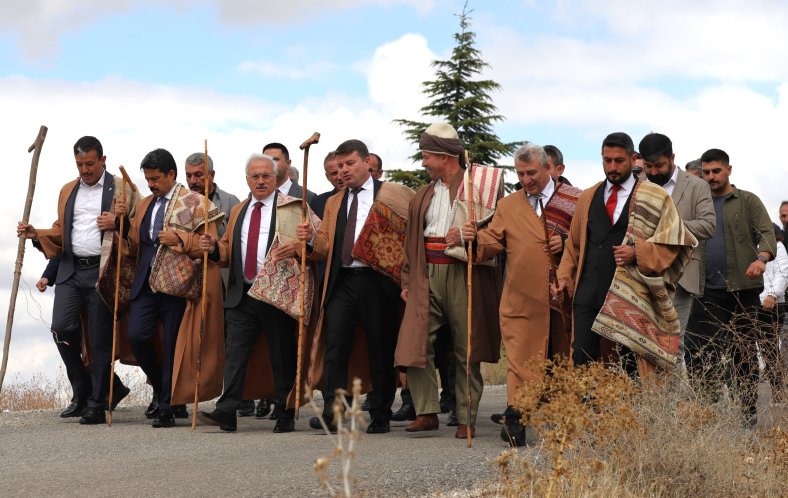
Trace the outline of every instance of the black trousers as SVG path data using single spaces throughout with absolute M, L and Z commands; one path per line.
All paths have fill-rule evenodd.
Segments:
M 689 371 L 697 378 L 713 385 L 723 382 L 736 384 L 746 413 L 753 416 L 756 412 L 757 387 L 759 372 L 756 343 L 761 334 L 757 321 L 760 304 L 759 295 L 762 289 L 751 289 L 729 292 L 723 289 L 707 289 L 702 297 L 694 301 L 685 336 L 685 358 Z M 729 362 L 723 362 L 727 358 Z
M 128 338 L 135 357 L 150 381 L 155 392 L 159 393 L 159 408 L 168 411 L 171 407 L 172 381 L 172 375 L 175 351 L 179 328 L 182 320 L 186 305 L 186 299 L 161 293 L 153 293 L 147 281 L 137 297 L 131 303 L 128 326 Z M 161 364 L 157 358 L 151 341 L 154 337 L 156 332 L 156 324 L 161 322 L 163 330 L 163 360 Z
M 375 395 L 369 398 L 370 415 L 373 419 L 386 421 L 390 420 L 396 385 L 396 375 L 393 366 L 398 329 L 399 289 L 392 281 L 368 268 L 358 269 L 341 269 L 325 308 L 325 346 L 323 391 L 325 402 L 323 416 L 330 420 L 332 416 L 332 406 L 336 389 L 345 389 L 348 385 L 348 367 L 350 355 L 355 341 L 356 326 L 360 322 L 366 335 L 371 378 Z
M 76 267 L 72 276 L 65 281 L 55 286 L 55 295 L 53 313 L 52 330 L 57 347 L 66 369 L 67 376 L 72 387 L 74 401 L 87 401 L 88 406 L 98 408 L 106 408 L 109 389 L 110 368 L 113 322 L 112 314 L 100 297 L 95 288 L 99 272 L 99 264 L 88 267 Z M 84 365 L 82 359 L 82 350 L 83 328 L 81 317 L 83 310 L 87 321 L 90 362 L 89 371 Z M 115 387 L 122 385 L 119 378 L 115 375 Z
M 601 336 L 591 330 L 593 324 L 601 308 L 576 304 L 573 305 L 573 315 L 572 319 L 574 324 L 573 355 L 572 360 L 575 365 L 581 365 L 601 360 Z
M 242 399 L 243 391 L 249 356 L 260 334 L 264 335 L 268 347 L 273 373 L 277 399 L 282 403 L 282 410 L 295 381 L 297 364 L 297 337 L 295 333 L 298 322 L 282 311 L 245 294 L 236 308 L 225 310 L 225 337 L 224 389 L 216 407 L 223 412 L 234 415 Z

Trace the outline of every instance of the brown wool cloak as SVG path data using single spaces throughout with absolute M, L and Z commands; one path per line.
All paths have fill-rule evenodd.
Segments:
M 224 320 L 221 276 L 219 264 L 208 261 L 207 287 L 206 326 L 202 332 L 201 347 L 201 365 L 199 379 L 199 401 L 207 401 L 219 396 L 222 391 L 224 351 Z M 173 367 L 172 404 L 184 404 L 193 402 L 195 385 L 197 377 L 198 342 L 200 338 L 202 317 L 200 299 L 187 301 L 176 344 L 175 357 Z M 141 200 L 136 207 L 136 215 L 132 217 L 128 238 L 129 256 L 136 259 L 138 255 L 140 225 L 147 210 L 155 197 L 151 195 Z M 199 246 L 199 238 L 206 228 L 202 228 L 193 232 L 174 230 L 183 242 L 183 246 L 171 247 L 175 252 L 184 253 L 195 259 L 202 258 L 203 252 Z M 208 234 L 217 237 L 217 224 L 214 220 L 208 224 Z M 179 184 L 177 188 L 187 190 Z
M 410 203 L 405 248 L 405 258 L 402 271 L 402 289 L 408 291 L 408 299 L 406 303 L 395 354 L 395 366 L 426 368 L 427 339 L 429 331 L 429 283 L 424 242 L 425 216 L 433 196 L 435 182 L 419 189 Z M 501 271 L 500 267 L 474 265 L 473 270 L 473 308 L 472 349 L 471 362 L 497 362 L 500 356 L 501 335 L 499 325 L 498 311 L 501 294 Z M 458 189 L 463 181 L 465 170 L 461 170 L 449 181 L 450 199 L 456 199 Z M 467 272 L 466 266 L 463 262 L 463 271 Z M 467 292 L 464 287 L 458 292 Z
M 272 364 L 264 335 L 260 333 L 250 353 L 245 376 L 243 395 L 243 399 L 249 399 L 276 398 L 276 392 Z M 232 261 L 233 247 L 233 242 L 241 211 L 250 202 L 248 197 L 232 208 L 225 232 L 219 243 L 220 260 L 219 264 L 223 267 L 230 268 L 230 274 L 234 274 L 231 265 L 242 263 Z M 306 382 L 310 364 L 309 360 L 312 343 L 317 321 L 317 299 L 312 299 L 313 304 L 310 323 L 304 328 L 304 337 L 301 361 L 302 383 Z M 287 408 L 293 408 L 295 399 L 295 385 L 287 401 Z M 276 228 L 279 233 L 282 228 L 280 223 L 283 218 L 277 210 Z M 302 398 L 301 407 L 307 400 L 307 389 L 301 389 Z M 277 197 L 279 207 L 284 199 L 293 200 L 280 194 Z M 292 332 L 297 338 L 298 332 L 298 320 Z M 301 250 L 299 244 L 296 240 L 295 244 L 297 255 Z M 289 206 L 301 211 L 300 203 Z

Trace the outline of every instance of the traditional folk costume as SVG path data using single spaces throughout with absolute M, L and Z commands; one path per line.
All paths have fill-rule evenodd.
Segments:
M 56 279 L 52 280 L 56 286 L 52 330 L 57 347 L 66 368 L 66 372 L 73 391 L 73 402 L 103 411 L 107 406 L 109 386 L 113 323 L 113 301 L 104 300 L 105 295 L 96 290 L 109 263 L 116 235 L 113 231 L 99 232 L 95 221 L 102 212 L 114 212 L 114 200 L 121 197 L 122 177 L 105 172 L 102 179 L 91 187 L 76 179 L 64 185 L 60 192 L 58 203 L 58 218 L 50 229 L 38 230 L 38 240 L 33 243 L 49 259 L 60 256 Z M 132 206 L 139 197 L 127 184 L 126 195 Z M 116 375 L 113 380 L 115 394 L 126 389 Z M 83 335 L 83 316 L 87 336 Z M 114 279 L 111 291 L 114 300 Z M 86 355 L 83 359 L 83 341 Z
M 136 260 L 136 274 L 132 285 L 129 326 L 129 340 L 136 359 L 148 377 L 159 400 L 159 413 L 170 412 L 171 405 L 193 402 L 199 352 L 200 350 L 199 401 L 213 399 L 221 393 L 224 340 L 221 275 L 218 264 L 208 262 L 206 324 L 202 331 L 201 299 L 202 287 L 202 251 L 199 244 L 200 235 L 206 232 L 216 237 L 216 221 L 222 218 L 222 212 L 210 202 L 207 217 L 203 210 L 204 197 L 177 183 L 164 197 L 148 196 L 140 201 L 132 218 L 128 238 L 129 256 Z M 158 234 L 161 229 L 175 231 L 183 245 L 164 246 L 159 243 Z M 162 329 L 162 361 L 158 359 L 151 341 L 158 326 Z
M 620 186 L 602 182 L 583 192 L 578 202 L 558 272 L 558 279 L 564 281 L 569 294 L 573 297 L 573 360 L 577 365 L 600 359 L 600 335 L 637 354 L 640 374 L 644 377 L 656 369 L 674 370 L 681 326 L 671 300 L 675 286 L 698 241 L 684 226 L 671 198 L 660 186 L 631 177 Z M 631 265 L 617 266 L 614 261 L 613 245 L 634 245 L 636 259 Z
M 299 255 L 301 246 L 295 234 L 297 224 L 301 222 L 302 214 L 301 200 L 275 192 L 260 201 L 250 196 L 232 209 L 226 231 L 210 258 L 229 268 L 229 283 L 225 300 L 226 320 L 226 337 L 223 393 L 216 405 L 217 411 L 210 416 L 231 427 L 235 426 L 236 411 L 242 399 L 267 398 L 281 400 L 282 405 L 287 404 L 283 418 L 277 421 L 275 432 L 290 432 L 292 428 L 294 396 L 297 362 L 298 319 L 300 315 L 300 297 L 299 292 L 301 265 L 297 257 L 272 260 L 271 251 L 281 245 L 294 241 Z M 313 319 L 316 315 L 313 308 L 315 291 L 313 268 L 308 266 L 305 278 L 305 338 L 302 371 L 307 372 Z M 310 220 L 316 229 L 321 221 L 310 211 Z
M 361 190 L 346 188 L 329 198 L 325 207 L 323 222 L 314 239 L 313 260 L 327 259 L 325 280 L 320 307 L 321 314 L 312 348 L 309 381 L 311 386 L 322 390 L 325 402 L 322 417 L 330 424 L 333 418 L 332 407 L 336 389 L 350 389 L 353 377 L 361 378 L 363 392 L 374 391 L 374 396 L 369 396 L 371 421 L 382 432 L 387 432 L 396 386 L 396 378 L 393 358 L 401 316 L 401 300 L 399 296 L 399 284 L 406 227 L 407 206 L 414 193 L 411 189 L 394 183 L 384 183 L 369 177 Z
M 461 169 L 447 184 L 437 180 L 418 190 L 410 204 L 405 245 L 405 259 L 402 271 L 402 287 L 408 294 L 395 357 L 395 366 L 407 368 L 407 378 L 417 415 L 432 415 L 440 412 L 434 357 L 434 345 L 438 330 L 445 325 L 449 326 L 453 342 L 453 354 L 456 368 L 455 387 L 459 424 L 473 425 L 483 387 L 480 362 L 497 362 L 500 354 L 500 335 L 498 312 L 501 290 L 500 267 L 492 265 L 474 265 L 473 270 L 473 321 L 471 363 L 471 385 L 467 386 L 466 369 L 467 335 L 467 258 L 462 247 L 447 248 L 445 237 L 451 226 L 461 227 L 469 217 L 465 205 L 465 171 Z M 474 167 L 473 191 L 477 221 L 490 220 L 502 191 L 500 169 Z M 441 125 L 451 130 L 436 130 L 433 124 L 421 138 L 420 149 L 430 152 L 458 156 L 463 150 L 455 132 L 449 125 Z M 471 420 L 467 416 L 468 386 L 471 390 Z
M 571 309 L 568 302 L 565 308 L 550 299 L 549 288 L 551 278 L 550 269 L 558 266 L 555 257 L 544 250 L 548 238 L 554 235 L 567 236 L 581 190 L 564 183 L 555 183 L 551 178 L 541 194 L 544 201 L 535 196 L 529 196 L 523 191 L 515 192 L 501 200 L 489 225 L 478 232 L 476 242 L 476 261 L 484 261 L 506 250 L 507 268 L 499 312 L 502 339 L 508 358 L 507 383 L 507 405 L 511 407 L 517 392 L 525 382 L 538 380 L 537 373 L 524 367 L 527 360 L 553 358 L 562 355 L 569 358 L 570 351 L 571 315 L 564 310 Z

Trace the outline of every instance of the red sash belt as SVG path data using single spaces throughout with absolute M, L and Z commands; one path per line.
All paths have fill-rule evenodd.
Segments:
M 447 255 L 444 253 L 448 246 L 445 237 L 425 237 L 425 244 L 426 262 L 429 264 L 448 264 L 463 263 L 462 261 Z

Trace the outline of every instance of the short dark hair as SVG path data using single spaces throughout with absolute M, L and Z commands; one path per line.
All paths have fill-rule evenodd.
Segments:
M 74 144 L 73 149 L 74 155 L 86 155 L 89 151 L 93 150 L 96 152 L 99 159 L 104 156 L 101 142 L 96 138 L 92 136 L 83 136 Z
M 788 200 L 785 200 L 781 202 L 779 209 L 782 209 L 783 206 L 788 205 Z
M 166 174 L 171 171 L 175 171 L 175 176 L 177 179 L 177 166 L 174 158 L 170 152 L 162 148 L 158 148 L 146 154 L 141 163 L 140 169 L 154 169 Z
M 335 152 L 337 156 L 342 155 L 346 155 L 356 151 L 363 160 L 370 155 L 367 146 L 361 141 L 356 139 L 352 139 L 346 141 L 342 143 L 336 148 Z
M 634 144 L 630 136 L 623 132 L 615 132 L 610 134 L 603 140 L 602 149 L 606 147 L 617 147 L 625 149 L 626 153 L 632 155 L 635 153 Z
M 546 154 L 552 159 L 554 166 L 564 165 L 564 160 L 562 152 L 556 146 L 552 145 L 545 145 L 543 148 Z
M 638 149 L 644 160 L 650 163 L 660 157 L 670 158 L 673 154 L 672 141 L 666 135 L 652 132 L 646 135 L 639 143 Z
M 324 166 L 328 162 L 335 159 L 336 157 L 336 152 L 334 151 L 330 151 L 326 156 L 323 162 Z
M 274 142 L 273 142 L 264 146 L 262 150 L 264 152 L 265 150 L 272 149 L 277 149 L 281 150 L 286 161 L 290 159 L 289 154 L 289 152 L 286 146 L 280 143 Z
M 713 162 L 718 161 L 727 167 L 730 163 L 729 156 L 727 153 L 720 149 L 709 149 L 703 153 L 700 159 L 702 163 Z
M 383 168 L 383 163 L 382 159 L 378 154 L 370 152 L 369 154 L 370 156 L 374 156 L 377 160 L 378 164 L 378 167 L 382 172 Z
M 702 169 L 701 159 L 699 158 L 694 160 L 690 161 L 686 164 L 685 169 L 687 171 L 695 170 L 697 171 L 701 171 Z

